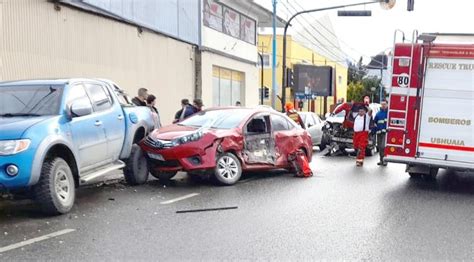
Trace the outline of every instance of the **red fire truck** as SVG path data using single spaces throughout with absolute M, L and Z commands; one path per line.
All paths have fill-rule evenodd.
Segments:
M 386 142 L 385 161 L 406 164 L 406 170 L 412 177 L 435 178 L 440 168 L 462 170 L 474 170 L 474 34 L 420 34 L 415 30 L 411 43 L 394 43 L 394 49 L 392 63 L 392 81 L 390 93 L 388 119 L 388 133 Z M 396 31 L 395 40 L 400 32 Z

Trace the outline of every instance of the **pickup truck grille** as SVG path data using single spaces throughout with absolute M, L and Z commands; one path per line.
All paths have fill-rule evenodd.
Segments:
M 150 137 L 147 137 L 145 140 L 145 144 L 151 147 L 158 148 L 158 149 L 171 148 L 172 146 L 172 145 L 171 141 L 159 140 L 154 140 Z

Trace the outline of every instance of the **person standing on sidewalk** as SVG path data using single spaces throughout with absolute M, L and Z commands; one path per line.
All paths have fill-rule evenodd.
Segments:
M 374 127 L 377 137 L 377 145 L 379 153 L 380 160 L 377 164 L 377 165 L 382 166 L 387 166 L 387 164 L 384 160 L 384 155 L 386 138 L 387 128 L 387 124 L 388 106 L 387 101 L 382 101 L 381 104 L 381 109 L 376 115 L 374 119 L 375 125 L 376 123 L 375 129 Z
M 354 148 L 357 152 L 357 156 L 356 163 L 357 166 L 363 166 L 364 161 L 367 147 L 368 143 L 370 127 L 371 117 L 367 111 L 367 107 L 360 107 L 354 121 L 354 129 L 353 142 Z

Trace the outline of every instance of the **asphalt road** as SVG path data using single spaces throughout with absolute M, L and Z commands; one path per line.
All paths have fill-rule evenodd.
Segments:
M 70 214 L 54 218 L 43 217 L 30 201 L 0 201 L 0 250 L 9 246 L 11 250 L 0 252 L 0 261 L 53 261 L 194 260 L 341 260 L 474 260 L 474 174 L 441 172 L 436 182 L 414 181 L 404 174 L 404 166 L 392 164 L 386 168 L 376 167 L 376 157 L 369 159 L 363 168 L 355 167 L 353 159 L 346 157 L 324 157 L 316 154 L 312 165 L 316 176 L 306 179 L 296 178 L 282 172 L 248 175 L 233 187 L 217 187 L 205 182 L 195 183 L 180 174 L 172 184 L 165 187 L 153 179 L 146 186 L 129 187 L 119 182 L 79 189 L 76 205 Z M 207 208 L 234 208 L 225 210 L 188 213 L 176 213 L 182 211 Z

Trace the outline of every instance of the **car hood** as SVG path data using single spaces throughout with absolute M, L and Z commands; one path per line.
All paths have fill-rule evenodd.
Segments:
M 326 122 L 333 123 L 338 123 L 342 124 L 344 121 L 344 117 L 328 117 L 326 120 Z
M 186 126 L 176 125 L 166 126 L 157 130 L 153 131 L 150 135 L 152 139 L 159 140 L 163 140 L 168 141 L 191 134 L 199 130 L 199 128 Z M 214 136 L 219 138 L 229 136 L 237 134 L 234 129 L 205 129 L 205 133 L 214 135 Z
M 17 139 L 21 138 L 24 132 L 29 128 L 38 123 L 47 119 L 51 118 L 53 116 L 43 116 L 39 117 L 0 117 L 0 140 L 13 139 Z

